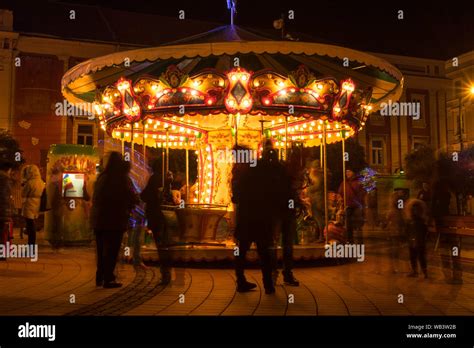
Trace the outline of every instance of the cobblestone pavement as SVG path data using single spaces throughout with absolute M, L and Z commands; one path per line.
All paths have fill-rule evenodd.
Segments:
M 408 264 L 405 260 L 401 262 L 399 273 L 393 273 L 383 248 L 378 248 L 378 254 L 366 254 L 366 261 L 334 266 L 295 268 L 295 275 L 302 282 L 300 287 L 283 286 L 280 282 L 274 295 L 264 295 L 260 272 L 256 269 L 247 270 L 248 280 L 259 284 L 255 291 L 243 294 L 235 292 L 235 279 L 232 269 L 218 269 L 174 268 L 172 284 L 165 286 L 159 285 L 159 268 L 153 267 L 135 269 L 132 265 L 120 263 L 117 268 L 119 281 L 124 282 L 124 287 L 119 289 L 104 289 L 95 287 L 95 256 L 93 247 L 66 249 L 60 252 L 53 252 L 46 246 L 41 246 L 39 260 L 33 263 L 28 259 L 11 259 L 0 263 L 0 315 L 252 315 L 474 315 L 474 274 L 464 272 L 464 285 L 449 285 L 445 283 L 442 270 L 437 266 L 436 255 L 430 258 L 430 279 L 416 278 L 407 278 Z M 403 303 L 399 303 L 400 295 L 403 295 Z

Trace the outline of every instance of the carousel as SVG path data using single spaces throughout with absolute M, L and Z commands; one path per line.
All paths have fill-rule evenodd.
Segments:
M 389 100 L 396 101 L 402 93 L 403 77 L 399 70 L 380 58 L 347 48 L 324 44 L 294 41 L 276 41 L 234 25 L 229 25 L 163 46 L 115 53 L 86 61 L 69 70 L 62 79 L 62 93 L 69 102 L 83 108 L 93 108 L 103 130 L 124 149 L 126 144 L 140 144 L 145 158 L 147 148 L 155 148 L 163 152 L 163 179 L 169 167 L 169 150 L 184 149 L 186 154 L 186 202 L 176 207 L 164 207 L 169 225 L 173 227 L 175 242 L 183 244 L 183 251 L 192 249 L 200 255 L 192 258 L 219 258 L 221 254 L 231 258 L 233 246 L 230 238 L 233 224 L 233 207 L 231 201 L 231 170 L 236 157 L 232 150 L 237 145 L 245 146 L 260 155 L 264 142 L 270 139 L 282 160 L 286 159 L 292 144 L 320 148 L 323 170 L 326 174 L 326 145 L 353 137 L 364 127 L 370 114 L 378 110 L 380 104 Z M 189 183 L 189 154 L 192 150 L 197 156 L 197 182 Z M 228 234 L 217 232 L 224 219 Z M 324 184 L 326 194 L 327 181 L 325 175 Z

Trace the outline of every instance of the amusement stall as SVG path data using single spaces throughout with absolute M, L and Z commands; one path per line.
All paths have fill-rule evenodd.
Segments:
M 218 225 L 222 218 L 229 218 L 233 210 L 230 190 L 232 159 L 222 160 L 223 153 L 231 157 L 231 149 L 236 145 L 245 146 L 260 153 L 265 139 L 270 139 L 284 160 L 292 143 L 296 142 L 308 147 L 319 146 L 323 155 L 327 144 L 345 140 L 363 129 L 370 113 L 378 110 L 380 104 L 388 100 L 397 101 L 402 92 L 403 78 L 399 70 L 382 59 L 359 51 L 331 45 L 294 41 L 276 41 L 232 25 L 217 28 L 209 32 L 163 46 L 116 53 L 83 62 L 67 72 L 62 81 L 62 92 L 69 102 L 93 107 L 103 130 L 118 143 L 142 144 L 145 157 L 147 148 L 157 148 L 167 154 L 170 149 L 185 149 L 187 162 L 189 151 L 197 153 L 198 169 L 197 183 L 190 183 L 187 174 L 187 202 L 184 208 L 175 210 L 179 240 L 197 244 L 226 244 L 216 238 Z M 163 174 L 168 168 L 168 161 L 163 161 Z

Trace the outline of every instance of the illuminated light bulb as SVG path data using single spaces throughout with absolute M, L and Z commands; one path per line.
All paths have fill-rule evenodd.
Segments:
M 342 88 L 347 91 L 354 91 L 354 84 L 350 82 L 347 82 L 347 81 L 342 84 Z
M 211 156 L 207 156 L 207 160 L 210 161 L 211 161 Z
M 186 93 L 187 91 L 187 89 L 186 88 L 182 88 L 181 91 L 182 93 Z
M 192 146 L 194 146 L 195 142 L 194 144 L 194 141 L 191 141 L 190 144 Z
M 213 101 L 211 98 L 207 100 L 207 104 L 210 105 L 214 104 L 213 103 Z
M 235 74 L 231 76 L 231 80 L 234 81 L 238 80 L 237 79 L 237 77 Z
M 211 150 L 209 146 L 207 146 L 206 149 L 207 152 L 211 152 L 209 151 Z
M 137 138 L 139 136 L 136 132 L 134 135 L 134 138 Z
M 337 135 L 335 136 L 340 137 L 340 133 L 339 132 L 335 134 Z
M 115 134 L 117 137 L 121 135 L 122 134 L 118 131 L 116 132 L 115 133 Z
M 119 93 L 114 93 L 114 97 L 118 97 L 119 95 Z
M 337 113 L 339 113 L 341 111 L 340 107 L 334 107 L 334 111 Z
M 248 107 L 250 104 L 249 100 L 247 99 L 246 98 L 243 102 L 244 107 Z
M 211 169 L 212 167 L 212 165 L 210 164 L 208 164 L 208 168 Z
M 367 111 L 368 109 L 369 111 L 373 109 L 374 108 L 370 105 L 368 105 L 367 107 Z
M 157 90 L 158 89 L 158 85 L 154 84 L 152 86 L 152 90 Z
M 219 80 L 218 84 L 220 85 L 218 86 L 222 86 L 220 87 L 224 86 L 224 81 L 223 80 Z
M 194 133 L 196 136 L 200 133 L 198 131 L 194 131 Z
M 282 90 L 278 93 L 283 96 L 284 94 L 285 96 L 287 92 L 286 91 L 286 90 Z
M 230 99 L 229 101 L 228 99 L 228 105 L 232 107 L 236 104 L 235 103 L 234 100 Z
M 319 134 L 318 137 L 320 140 L 322 138 L 322 134 Z
M 211 190 L 209 189 L 207 189 L 207 193 L 210 194 L 211 192 Z M 208 197 L 207 196 L 207 198 L 208 198 Z
M 321 125 L 318 125 L 317 128 L 319 130 L 323 129 L 322 128 Z
M 255 81 L 254 84 L 255 87 L 259 87 L 260 85 L 261 84 L 257 81 Z
M 198 199 L 196 198 L 194 198 L 194 202 L 197 203 L 198 201 Z M 196 194 L 197 194 L 197 193 L 196 192 Z
M 161 143 L 157 143 L 157 147 L 161 147 L 163 145 Z
M 273 130 L 271 133 L 272 136 L 275 136 L 276 134 L 275 130 L 274 132 Z
M 317 84 L 317 89 L 322 90 L 323 89 L 323 85 L 321 84 Z
M 280 134 L 284 133 L 284 131 L 285 130 L 281 129 L 279 131 Z
M 126 108 L 123 110 L 125 114 L 129 114 L 130 113 L 130 109 L 128 108 Z
M 263 101 L 265 105 L 269 105 L 271 103 L 270 100 L 271 99 L 265 98 Z
M 290 90 L 293 94 L 296 90 L 295 88 L 291 88 Z
M 296 130 L 299 130 L 299 126 L 297 124 L 295 127 Z
M 171 129 L 174 130 L 176 129 L 176 126 L 174 125 L 172 125 Z
M 364 126 L 365 124 L 365 122 L 361 122 L 361 125 Z
M 212 177 L 212 174 L 210 173 L 207 174 L 208 177 Z
M 313 131 L 313 127 L 310 127 L 310 131 Z
M 331 138 L 331 133 L 329 133 L 328 136 L 328 138 Z
M 120 113 L 121 112 L 117 110 L 115 111 L 114 112 L 115 115 L 119 115 Z
M 242 81 L 246 81 L 248 78 L 246 74 L 242 74 L 241 79 Z
M 338 123 L 336 123 L 335 126 L 336 129 L 340 129 L 338 128 L 340 127 Z
M 271 123 L 273 125 L 276 123 L 274 122 L 276 121 L 272 120 Z
M 154 133 L 152 136 L 153 139 L 156 139 L 157 137 L 156 133 L 155 135 Z
M 310 139 L 314 139 L 314 135 L 311 134 L 310 137 Z
M 179 139 L 182 143 L 184 141 L 184 137 L 182 136 L 180 136 Z
M 155 129 L 159 128 L 157 127 L 159 126 L 155 124 L 153 127 Z
M 200 85 L 201 83 L 202 82 L 198 80 L 194 80 L 193 83 L 194 86 L 196 87 Z
M 183 142 L 179 142 L 179 146 L 183 146 Z
M 196 150 L 195 153 L 197 155 L 200 153 Z
M 131 134 L 127 132 L 125 134 L 126 138 L 127 137 Z
M 148 134 L 145 134 L 144 137 L 145 139 L 148 138 Z
M 294 136 L 290 139 L 295 140 L 298 138 L 295 136 Z
M 207 185 L 211 185 L 212 183 L 212 181 L 210 179 L 207 183 L 209 184 Z
M 154 105 L 152 104 L 148 104 L 148 109 L 152 109 Z
M 307 128 L 307 124 L 303 124 L 303 128 L 306 129 Z
M 278 84 L 280 87 L 284 86 L 284 82 L 283 81 L 279 81 Z
M 178 143 L 176 142 L 173 143 L 174 146 L 178 146 Z
M 330 128 L 331 130 L 331 128 L 330 124 L 327 124 L 326 128 L 329 130 Z
M 185 127 L 180 127 L 179 131 L 182 133 L 183 133 L 185 129 L 183 128 Z
M 281 118 L 277 121 L 280 123 L 284 122 L 283 121 L 283 119 Z
M 191 91 L 191 95 L 195 96 L 197 93 L 197 91 L 193 90 Z

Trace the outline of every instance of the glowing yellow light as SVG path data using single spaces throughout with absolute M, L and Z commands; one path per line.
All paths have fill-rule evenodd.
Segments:
M 197 204 L 198 200 L 197 198 L 196 198 L 194 198 L 194 202 L 196 202 Z M 197 194 L 197 193 L 196 192 L 196 194 Z
M 159 85 L 153 84 L 152 86 L 152 90 L 157 90 L 158 86 Z
M 121 133 L 117 131 L 118 132 L 115 132 L 116 137 L 117 136 L 120 136 L 121 134 Z
M 197 93 L 197 91 L 196 90 L 192 90 L 191 93 L 191 95 L 195 96 Z
M 320 140 L 322 138 L 322 134 L 319 134 L 318 137 Z
M 311 134 L 310 137 L 310 139 L 314 139 L 314 135 Z
M 145 139 L 148 138 L 148 134 L 145 134 L 144 137 Z
M 283 81 L 279 81 L 278 84 L 281 88 L 282 87 L 284 86 L 284 82 Z
M 330 124 L 328 124 L 326 128 L 329 130 L 330 128 L 331 130 Z
M 339 113 L 341 111 L 340 107 L 334 107 L 334 111 L 337 113 Z
M 131 134 L 127 132 L 125 134 L 126 138 L 127 137 Z
M 337 135 L 335 136 L 340 137 L 340 133 L 339 132 L 335 134 Z
M 156 133 L 155 135 L 154 133 L 152 136 L 153 139 L 156 139 L 157 137 Z
M 231 76 L 231 80 L 234 81 L 238 80 L 237 79 L 237 77 L 235 74 Z
M 275 136 L 277 134 L 275 133 L 277 132 L 273 131 L 271 132 L 272 136 Z
M 321 120 L 319 120 L 319 124 L 323 124 L 323 121 Z
M 317 84 L 317 89 L 322 90 L 323 89 L 323 85 L 321 84 Z
M 136 132 L 134 135 L 134 138 L 137 138 L 139 136 Z
M 255 81 L 254 84 L 255 87 L 259 87 L 259 85 L 260 85 L 258 81 Z
M 319 130 L 323 129 L 322 128 L 321 125 L 318 125 L 317 128 Z
M 249 100 L 247 99 L 246 98 L 243 102 L 244 107 L 248 107 L 250 104 Z
M 208 164 L 208 168 L 211 169 L 212 167 L 212 165 L 210 164 Z
M 228 105 L 232 107 L 236 104 L 235 103 L 234 100 L 230 99 L 229 101 L 228 99 Z
M 474 86 L 471 86 L 470 89 L 470 94 L 473 94 L 474 96 Z
M 287 92 L 286 91 L 286 90 L 282 90 L 278 93 L 283 96 L 284 94 L 285 96 Z
M 331 133 L 329 133 L 328 136 L 328 138 L 331 138 Z
M 163 145 L 161 143 L 157 143 L 157 147 L 161 147 Z
M 243 81 L 246 81 L 248 78 L 246 74 L 244 74 L 241 76 L 241 80 Z

